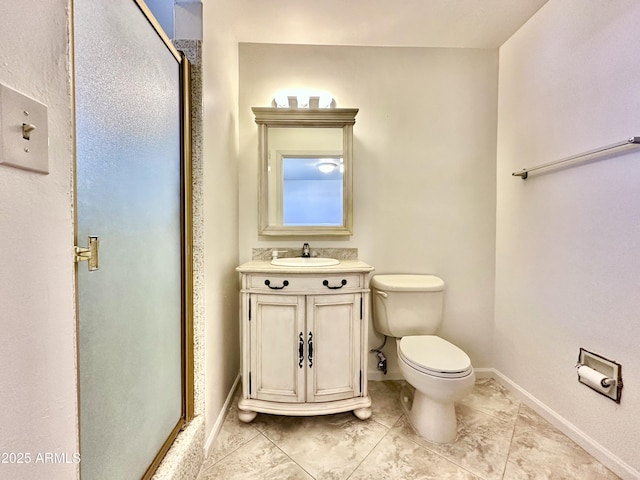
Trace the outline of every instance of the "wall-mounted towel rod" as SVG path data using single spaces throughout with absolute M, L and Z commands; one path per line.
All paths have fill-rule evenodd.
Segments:
M 528 173 L 537 170 L 557 165 L 566 162 L 604 152 L 621 147 L 628 146 L 636 144 L 640 144 L 640 137 L 631 137 L 626 140 L 578 154 L 552 162 L 530 168 L 526 168 L 511 174 L 514 176 L 518 176 L 524 179 L 528 179 Z

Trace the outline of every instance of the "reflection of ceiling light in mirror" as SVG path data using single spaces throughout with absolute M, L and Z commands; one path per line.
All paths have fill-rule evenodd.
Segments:
M 318 164 L 317 165 L 318 170 L 323 173 L 327 174 L 332 172 L 339 166 L 337 163 L 330 161 L 325 161 Z M 342 167 L 341 165 L 341 169 L 342 171 Z

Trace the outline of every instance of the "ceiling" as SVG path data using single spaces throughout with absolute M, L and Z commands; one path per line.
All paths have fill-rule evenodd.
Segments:
M 488 48 L 498 48 L 549 0 L 294 0 L 225 0 L 213 8 L 224 11 L 224 16 L 228 16 L 239 42 L 338 45 L 424 47 Z M 204 4 L 205 10 L 209 3 L 205 0 Z

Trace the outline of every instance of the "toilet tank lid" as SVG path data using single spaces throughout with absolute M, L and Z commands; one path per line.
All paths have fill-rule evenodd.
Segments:
M 372 277 L 371 286 L 377 289 L 391 291 L 404 291 L 408 292 L 415 291 L 439 291 L 444 290 L 445 282 L 440 278 L 433 275 L 407 274 L 391 274 L 389 275 L 376 275 Z

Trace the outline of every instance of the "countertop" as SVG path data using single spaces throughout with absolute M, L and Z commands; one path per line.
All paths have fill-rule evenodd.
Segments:
M 320 266 L 296 267 L 272 265 L 270 260 L 253 260 L 242 264 L 236 268 L 236 271 L 243 273 L 284 273 L 288 274 L 295 273 L 303 273 L 307 274 L 322 273 L 337 273 L 360 272 L 370 272 L 374 270 L 374 267 L 360 260 L 341 260 L 339 264 L 328 266 Z

